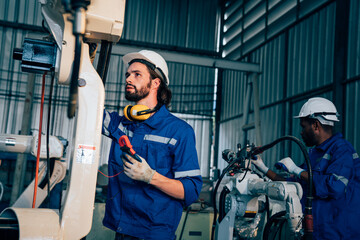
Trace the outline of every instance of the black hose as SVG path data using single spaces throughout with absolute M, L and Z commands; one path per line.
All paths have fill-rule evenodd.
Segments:
M 68 103 L 68 118 L 70 118 L 74 117 L 75 113 L 78 95 L 78 82 L 80 65 L 81 55 L 81 48 L 82 36 L 79 34 L 75 34 L 75 52 L 73 65 L 72 70 L 70 86 L 69 100 Z
M 279 212 L 270 217 L 270 218 L 267 222 L 264 229 L 263 234 L 263 240 L 268 240 L 272 224 L 274 223 L 277 218 L 284 217 L 286 213 L 286 211 L 282 211 L 280 212 Z
M 187 209 L 185 217 L 181 231 L 179 239 L 180 240 L 182 239 L 182 237 L 185 227 L 187 219 L 189 212 L 191 209 L 190 205 Z
M 215 231 L 217 214 L 216 201 L 216 194 L 218 190 L 220 184 L 226 173 L 232 168 L 235 163 L 240 162 L 245 159 L 247 158 L 247 154 L 241 154 L 241 151 L 246 151 L 246 148 L 243 148 L 240 152 L 238 156 L 239 157 L 234 158 L 232 157 L 228 160 L 231 161 L 228 166 L 224 169 L 215 186 L 213 194 L 214 213 L 212 229 L 211 238 L 213 240 Z M 240 182 L 244 179 L 248 170 L 250 164 L 249 162 L 245 173 L 245 174 L 243 178 Z
M 244 175 L 241 180 L 238 181 L 239 183 L 243 181 L 245 178 L 247 174 L 250 169 L 250 160 L 249 160 L 247 165 L 246 168 Z
M 47 184 L 48 188 L 47 189 L 46 204 L 49 209 L 50 207 L 50 179 L 53 172 L 54 166 L 54 160 L 50 158 L 50 150 L 49 146 L 50 136 L 50 130 L 51 110 L 52 100 L 54 81 L 55 74 L 53 71 L 52 74 L 50 89 L 49 97 L 48 110 L 47 120 L 46 141 L 46 157 L 47 164 L 46 171 L 46 176 L 43 180 L 39 185 L 40 188 L 44 188 Z
M 265 197 L 266 201 L 265 206 L 267 218 L 267 221 L 269 221 L 270 217 L 270 207 L 269 198 L 266 194 Z
M 233 159 L 225 169 L 224 169 L 215 186 L 213 194 L 214 213 L 213 222 L 211 237 L 212 240 L 214 239 L 215 228 L 216 224 L 217 211 L 216 204 L 216 194 L 219 187 L 220 183 L 227 172 L 231 169 L 233 165 L 239 161 L 239 159 L 237 158 L 234 159 L 232 158 L 230 159 Z
M 283 219 L 279 227 L 277 232 L 276 233 L 273 238 L 275 240 L 275 238 L 278 232 L 279 232 L 279 238 L 280 240 L 282 233 L 284 223 L 285 225 L 286 219 Z
M 42 20 L 42 26 L 43 30 L 49 34 L 51 34 L 49 29 L 45 26 L 45 20 Z
M 224 208 L 225 203 L 226 195 L 230 193 L 230 190 L 225 186 L 221 192 L 220 194 L 219 205 L 219 219 L 218 217 L 219 224 L 225 216 L 226 215 L 225 210 L 225 206 Z
M 108 71 L 111 54 L 112 48 L 112 43 L 108 41 L 104 40 L 101 41 L 101 46 L 99 58 L 97 66 L 97 69 L 96 69 L 99 75 L 102 80 L 104 85 L 105 85 L 107 73 Z
M 279 240 L 281 239 L 282 232 L 284 223 L 286 222 L 286 219 L 282 219 L 278 222 L 280 223 L 277 223 L 278 226 L 272 239 L 273 240 L 275 240 L 277 235 L 279 234 Z
M 48 186 L 47 191 L 48 195 L 47 198 L 49 199 L 48 204 L 48 208 L 50 208 L 50 179 L 53 169 L 49 167 L 51 166 L 49 153 L 50 151 L 49 147 L 50 135 L 50 129 L 51 113 L 51 109 L 53 90 L 55 73 L 53 72 L 52 71 L 52 76 L 50 88 L 49 99 L 48 111 L 47 120 L 47 128 L 46 139 L 47 157 L 47 180 Z

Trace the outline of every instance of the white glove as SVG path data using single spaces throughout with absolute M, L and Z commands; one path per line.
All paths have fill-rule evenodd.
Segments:
M 263 161 L 259 155 L 256 155 L 256 158 L 258 159 L 251 159 L 251 163 L 255 165 L 262 173 L 266 174 L 268 172 L 269 168 L 265 165 Z
M 150 168 L 150 167 L 144 158 L 137 156 L 143 161 L 141 162 L 140 162 L 132 157 L 128 154 L 123 154 L 122 159 L 124 166 L 124 173 L 131 179 L 145 182 L 149 184 L 151 181 L 156 171 Z
M 276 166 L 277 168 L 281 168 L 283 169 L 300 177 L 301 172 L 305 171 L 304 170 L 304 169 L 298 167 L 293 161 L 290 157 L 287 157 L 281 160 L 277 163 L 276 162 Z

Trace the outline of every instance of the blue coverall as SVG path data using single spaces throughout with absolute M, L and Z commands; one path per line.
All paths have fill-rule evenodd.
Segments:
M 359 157 L 353 147 L 348 141 L 344 140 L 341 134 L 337 133 L 318 146 L 310 149 L 309 154 L 313 175 L 314 196 L 313 205 L 314 232 L 313 239 L 323 240 L 328 239 L 334 240 L 341 239 L 360 239 L 360 162 Z M 304 164 L 300 167 L 307 171 L 308 167 Z M 306 192 L 306 185 L 303 190 Z
M 144 239 L 169 240 L 175 239 L 175 232 L 181 218 L 183 207 L 189 205 L 198 199 L 202 185 L 202 180 L 195 146 L 195 135 L 192 127 L 182 120 L 171 114 L 164 105 L 156 113 L 144 122 L 132 122 L 115 112 L 110 113 L 104 110 L 103 134 L 113 139 L 109 157 L 109 175 L 114 175 L 124 170 L 121 158 L 122 153 L 117 140 L 124 134 L 128 136 L 133 147 L 137 154 L 144 158 L 152 169 L 169 178 L 179 180 L 183 185 L 185 193 L 185 200 L 175 199 L 149 184 L 131 179 L 122 173 L 115 177 L 109 179 L 107 202 L 103 224 L 107 227 L 117 232 Z

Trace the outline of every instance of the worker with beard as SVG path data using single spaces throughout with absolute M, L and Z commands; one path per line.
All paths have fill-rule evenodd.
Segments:
M 299 115 L 294 117 L 300 119 L 301 133 L 302 138 L 306 146 L 312 147 L 309 151 L 309 155 L 313 176 L 313 184 L 314 188 L 313 197 L 313 216 L 314 226 L 313 239 L 329 239 L 333 240 L 342 239 L 359 239 L 360 233 L 359 223 L 360 215 L 360 162 L 359 157 L 352 145 L 347 141 L 343 139 L 342 133 L 334 133 L 334 123 L 339 121 L 339 115 L 334 104 L 325 98 L 315 97 L 308 100 L 301 109 Z M 289 157 L 280 160 L 276 165 L 293 174 L 294 179 L 284 179 L 268 168 L 260 157 L 256 160 L 252 160 L 252 163 L 269 178 L 275 181 L 295 180 L 301 183 L 305 192 L 302 201 L 304 203 L 307 188 L 306 186 L 309 181 L 308 169 L 305 163 L 298 167 Z
M 168 109 L 171 99 L 171 92 L 169 88 L 168 66 L 162 56 L 155 52 L 147 50 L 143 50 L 139 52 L 130 53 L 123 56 L 123 61 L 128 67 L 126 73 L 125 99 L 136 103 L 134 105 L 125 107 L 123 114 L 112 112 L 104 111 L 103 126 L 103 134 L 112 139 L 108 163 L 109 181 L 105 215 L 103 225 L 117 232 L 115 239 L 151 239 L 174 240 L 176 230 L 182 215 L 182 210 L 198 199 L 202 185 L 202 180 L 196 150 L 195 135 L 191 126 L 184 121 L 171 114 Z M 121 149 L 118 141 L 127 135 L 129 146 L 137 153 L 133 154 Z

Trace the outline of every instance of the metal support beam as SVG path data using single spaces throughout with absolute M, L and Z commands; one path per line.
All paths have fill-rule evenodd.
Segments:
M 253 128 L 255 128 L 256 145 L 261 146 L 262 144 L 261 140 L 260 117 L 260 108 L 259 97 L 258 82 L 258 78 L 259 74 L 257 73 L 253 73 L 249 76 L 250 80 L 247 84 L 246 96 L 244 106 L 243 124 L 242 128 L 243 132 L 243 139 L 242 143 L 244 144 L 243 147 L 246 146 L 248 134 L 247 136 L 247 131 Z M 251 99 L 253 99 L 254 115 L 254 121 L 253 123 L 249 123 L 250 106 L 252 105 L 251 103 Z
M 220 100 L 222 99 L 222 94 L 223 74 L 223 70 L 219 68 L 218 75 L 217 84 L 216 101 L 215 120 L 215 132 L 214 153 L 213 162 L 211 165 L 212 170 L 214 166 L 218 166 L 219 146 L 220 137 L 219 139 L 220 132 L 220 123 L 221 119 L 222 103 Z M 213 176 L 215 181 L 220 176 Z
M 249 130 L 247 127 L 249 125 L 248 123 L 251 101 L 250 103 L 251 97 L 251 93 L 253 86 L 252 87 L 252 82 L 248 80 L 246 88 L 245 103 L 244 101 L 243 112 L 243 122 L 242 126 L 245 126 L 245 128 L 241 128 L 243 129 L 243 138 L 241 144 L 242 142 L 242 147 L 245 147 L 248 139 L 247 132 Z
M 188 64 L 207 67 L 213 68 L 217 68 L 230 70 L 250 72 L 260 73 L 260 68 L 259 64 L 235 61 L 222 59 L 220 58 L 204 56 L 197 55 L 178 52 L 174 52 L 161 50 L 156 50 L 159 54 L 163 56 L 166 61 L 170 62 Z M 131 52 L 137 52 L 145 48 L 136 47 L 128 45 L 119 45 L 119 44 L 113 47 L 112 54 L 124 55 Z
M 253 92 L 254 108 L 254 120 L 256 139 L 256 144 L 259 146 L 263 145 L 262 144 L 261 137 L 260 118 L 260 106 L 259 99 L 260 99 L 259 95 L 259 91 L 258 82 L 259 74 L 257 73 L 252 73 L 251 75 L 253 88 Z
M 350 10 L 350 0 L 336 0 L 336 9 L 335 32 L 334 50 L 333 87 L 333 101 L 339 113 L 343 116 L 345 116 L 345 102 L 345 91 L 343 83 L 347 77 L 347 61 L 348 39 L 349 18 Z M 336 125 L 336 131 L 343 132 L 345 124 L 345 121 L 341 121 L 341 124 Z
M 35 74 L 29 73 L 28 77 L 27 88 L 25 99 L 21 130 L 21 135 L 29 135 L 30 133 L 32 114 L 33 99 L 35 83 Z M 27 156 L 26 154 L 18 154 L 13 180 L 12 193 L 11 192 L 10 206 L 14 203 L 22 191 L 23 190 L 24 180 L 26 172 Z

